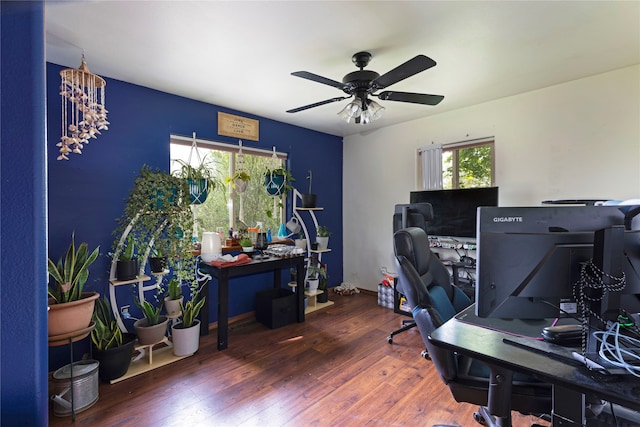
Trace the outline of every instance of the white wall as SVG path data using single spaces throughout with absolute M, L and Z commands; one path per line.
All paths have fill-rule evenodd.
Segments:
M 364 135 L 346 136 L 344 146 L 344 281 L 364 289 L 375 290 L 382 278 L 379 271 L 382 265 L 395 272 L 392 242 L 392 216 L 395 203 L 409 203 L 409 191 L 416 191 L 416 149 L 433 142 L 444 143 L 490 136 L 495 136 L 496 170 L 496 185 L 500 187 L 500 206 L 537 206 L 545 199 L 576 198 L 624 199 L 640 197 L 640 64 L 618 70 L 386 128 Z

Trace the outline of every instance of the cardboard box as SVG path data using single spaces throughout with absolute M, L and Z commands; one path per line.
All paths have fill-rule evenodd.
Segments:
M 256 319 L 260 322 L 272 329 L 281 327 L 296 321 L 296 295 L 290 289 L 275 288 L 256 293 Z

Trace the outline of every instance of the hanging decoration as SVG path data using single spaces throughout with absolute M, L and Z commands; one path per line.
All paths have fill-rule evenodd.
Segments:
M 272 167 L 265 176 L 265 187 L 268 193 L 273 196 L 273 213 L 277 212 L 278 204 L 278 196 L 281 196 L 285 188 L 285 176 L 281 172 L 281 165 L 276 153 L 276 148 L 273 146 L 271 159 Z
M 198 205 L 204 203 L 208 197 L 209 187 L 209 181 L 205 178 L 199 178 L 196 177 L 192 178 L 187 178 L 190 195 L 190 203 L 193 205 Z M 192 156 L 195 151 L 197 157 L 198 165 L 202 165 L 203 162 L 198 149 L 196 139 L 196 132 L 193 132 L 192 137 L 192 143 L 187 164 L 191 165 Z
M 108 130 L 107 111 L 105 107 L 105 92 L 106 80 L 92 73 L 88 68 L 83 53 L 81 65 L 78 69 L 65 69 L 60 72 L 61 80 L 60 94 L 62 102 L 62 133 L 61 140 L 55 145 L 60 148 L 57 160 L 69 160 L 69 153 L 82 154 L 82 150 L 91 138 L 95 139 L 104 130 Z
M 235 168 L 235 172 L 234 176 L 238 177 L 235 181 L 235 190 L 239 195 L 239 211 L 238 216 L 240 221 L 244 223 L 243 195 L 246 190 L 248 182 L 239 178 L 244 171 L 244 155 L 242 149 L 242 140 L 239 140 L 239 148 L 238 152 L 236 156 Z

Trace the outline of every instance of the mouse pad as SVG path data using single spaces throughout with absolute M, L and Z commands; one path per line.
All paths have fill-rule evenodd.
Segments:
M 538 339 L 542 339 L 541 332 L 544 327 L 560 324 L 571 324 L 577 322 L 572 319 L 540 319 L 510 319 L 488 318 L 481 318 L 475 315 L 475 305 L 472 305 L 454 316 L 459 321 L 475 325 L 513 335 Z

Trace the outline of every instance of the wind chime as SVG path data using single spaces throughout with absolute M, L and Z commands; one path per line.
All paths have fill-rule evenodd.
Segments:
M 82 154 L 83 146 L 89 143 L 90 139 L 94 139 L 104 130 L 108 130 L 107 111 L 105 107 L 105 92 L 106 80 L 92 73 L 88 68 L 83 53 L 81 65 L 78 69 L 65 69 L 60 72 L 61 80 L 60 92 L 62 103 L 62 133 L 61 140 L 56 145 L 59 149 L 60 154 L 56 160 L 69 160 L 69 153 Z

